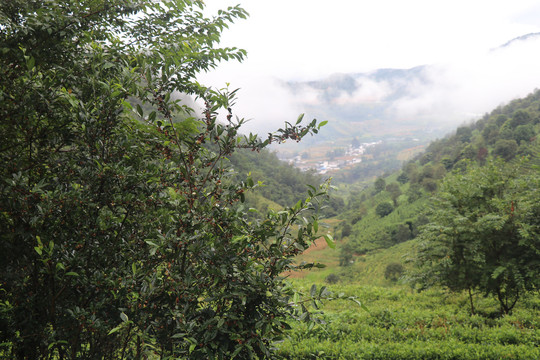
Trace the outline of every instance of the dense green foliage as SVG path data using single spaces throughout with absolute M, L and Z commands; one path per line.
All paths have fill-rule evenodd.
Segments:
M 415 293 L 400 287 L 385 288 L 366 285 L 347 284 L 328 286 L 335 292 L 342 292 L 348 295 L 354 294 L 362 298 L 369 311 L 356 311 L 349 308 L 346 303 L 333 303 L 326 306 L 323 318 L 327 322 L 310 330 L 300 323 L 293 326 L 291 337 L 282 344 L 279 354 L 286 359 L 384 359 L 407 360 L 438 359 L 483 359 L 537 359 L 540 355 L 540 306 L 537 296 L 526 296 L 521 305 L 516 307 L 513 315 L 500 318 L 491 316 L 490 310 L 496 312 L 497 302 L 482 298 L 482 309 L 488 309 L 487 313 L 472 315 L 467 311 L 467 295 L 448 295 L 438 290 Z M 301 286 L 304 282 L 299 282 L 296 286 Z
M 476 291 L 497 296 L 502 312 L 507 314 L 526 291 L 540 289 L 540 177 L 535 168 L 534 173 L 525 172 L 518 166 L 504 167 L 502 161 L 488 163 L 484 166 L 472 166 L 462 173 L 456 173 L 446 177 L 433 201 L 432 210 L 429 214 L 430 224 L 425 227 L 420 235 L 422 243 L 418 256 L 420 267 L 418 281 L 426 286 L 440 284 L 454 291 L 468 290 L 471 295 L 471 310 L 474 314 L 472 292 Z
M 415 238 L 419 233 L 419 228 L 431 220 L 424 214 L 429 197 L 437 196 L 438 187 L 442 179 L 453 171 L 462 171 L 472 162 L 482 167 L 489 159 L 499 158 L 506 162 L 514 162 L 523 157 L 528 157 L 529 161 L 523 165 L 526 170 L 540 164 L 540 141 L 537 134 L 540 133 L 540 90 L 522 99 L 515 100 L 503 107 L 498 108 L 473 123 L 459 127 L 455 133 L 431 143 L 425 152 L 403 165 L 400 172 L 392 174 L 385 178 L 379 177 L 375 184 L 361 191 L 351 193 L 345 210 L 340 216 L 344 221 L 340 227 L 351 226 L 352 231 L 348 232 L 348 245 L 341 248 L 344 258 L 393 245 L 404 240 Z M 391 201 L 395 210 L 389 215 L 380 218 L 386 205 L 380 205 Z M 537 170 L 530 173 L 533 178 L 539 174 Z M 410 229 L 407 235 L 406 228 Z
M 287 139 L 296 141 L 319 130 L 316 120 L 302 126 L 302 117 L 264 139 L 240 134 L 244 120 L 233 118 L 235 91 L 206 89 L 196 81 L 196 75 L 230 59 L 243 60 L 244 50 L 216 48 L 222 30 L 246 12 L 235 6 L 210 19 L 202 16 L 203 1 L 97 0 L 75 2 L 63 0 L 31 1 L 16 0 L 0 3 L 0 311 L 0 356 L 22 359 L 181 358 L 265 358 L 277 356 L 274 346 L 291 324 L 294 330 L 278 351 L 285 358 L 329 358 L 460 359 L 539 358 L 538 301 L 540 215 L 539 174 L 540 91 L 498 109 L 444 139 L 431 143 L 426 152 L 404 165 L 399 173 L 377 179 L 374 185 L 351 195 L 347 204 L 335 198 L 325 211 L 319 201 L 328 196 L 328 184 L 311 174 L 280 164 L 275 155 L 264 150 L 267 145 Z M 315 267 L 311 264 L 294 265 L 294 257 L 312 244 L 319 231 L 318 212 L 342 218 L 334 233 L 341 235 L 339 268 L 312 274 L 346 296 L 367 299 L 370 312 L 356 312 L 338 302 L 322 317 L 330 322 L 314 326 L 313 318 L 322 298 L 333 296 L 327 288 L 296 283 L 304 297 L 284 278 L 290 271 Z M 359 171 L 380 177 L 383 160 L 376 157 L 389 148 L 372 148 L 374 163 L 343 173 L 342 181 L 355 181 Z M 456 292 L 449 295 L 437 288 L 418 294 L 399 287 L 412 274 L 425 286 L 440 285 Z M 420 255 L 421 268 L 413 273 L 403 254 Z M 361 279 L 393 288 L 358 287 L 347 284 Z M 201 112 L 193 111 L 189 95 L 205 102 Z M 307 183 L 308 199 L 301 199 Z M 308 320 L 308 326 L 291 320 Z
M 257 194 L 276 203 L 281 206 L 285 206 L 296 202 L 305 196 L 306 185 L 317 186 L 322 182 L 320 177 L 310 172 L 303 172 L 279 160 L 275 154 L 265 149 L 259 152 L 254 152 L 248 149 L 240 149 L 230 158 L 231 163 L 235 170 L 239 175 L 239 180 L 249 174 L 255 182 L 262 181 L 262 186 L 258 189 Z M 254 203 L 253 206 L 263 211 L 268 207 Z
M 516 305 L 511 314 L 502 316 L 497 298 L 478 296 L 475 301 L 477 309 L 475 314 L 470 313 L 468 292 L 448 292 L 438 287 L 418 292 L 409 287 L 406 272 L 413 267 L 407 260 L 421 244 L 417 239 L 356 257 L 356 262 L 345 268 L 329 267 L 306 273 L 304 278 L 296 280 L 292 283 L 300 289 L 310 286 L 313 282 L 331 284 L 326 279 L 337 279 L 337 285 L 327 285 L 333 292 L 360 298 L 369 311 L 359 311 L 342 302 L 331 302 L 324 307 L 322 319 L 326 322 L 310 329 L 302 324 L 294 323 L 291 334 L 280 347 L 279 355 L 287 359 L 458 359 L 535 359 L 539 357 L 540 333 L 539 329 L 540 307 L 538 292 L 526 293 Z M 388 270 L 401 270 L 401 266 L 405 271 L 397 281 L 386 277 Z M 323 249 L 317 257 L 329 258 L 339 256 Z M 338 247 L 344 245 L 338 241 Z
M 311 318 L 291 298 L 295 293 L 280 274 L 296 268 L 291 259 L 307 247 L 316 236 L 318 201 L 326 196 L 326 184 L 308 189 L 309 198 L 291 207 L 261 215 L 261 220 L 250 221 L 241 203 L 257 184 L 249 177 L 239 181 L 228 159 L 239 147 L 259 151 L 269 144 L 287 139 L 297 140 L 319 130 L 316 121 L 302 126 L 301 119 L 263 140 L 253 136 L 240 137 L 241 119 L 233 121 L 234 92 L 208 90 L 196 82 L 196 74 L 214 67 L 221 60 L 244 58 L 242 50 L 216 48 L 222 29 L 247 13 L 235 6 L 210 19 L 201 16 L 202 1 L 22 1 L 16 0 L 0 4 L 0 218 L 0 355 L 21 359 L 216 358 L 240 358 L 271 357 L 274 339 L 281 337 L 289 317 Z M 191 110 L 177 93 L 199 97 L 206 102 L 202 114 Z M 328 291 L 310 292 L 308 298 L 327 296 Z M 229 113 L 220 121 L 216 118 L 220 108 Z

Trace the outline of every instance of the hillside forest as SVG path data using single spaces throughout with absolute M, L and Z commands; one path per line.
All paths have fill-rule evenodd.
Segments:
M 403 359 L 531 359 L 539 357 L 539 314 L 540 226 L 540 167 L 538 134 L 540 130 L 540 92 L 536 91 L 522 99 L 516 99 L 477 120 L 461 126 L 448 136 L 432 142 L 422 154 L 403 164 L 401 170 L 376 178 L 370 186 L 350 192 L 343 212 L 331 221 L 339 252 L 321 248 L 302 255 L 301 260 L 323 259 L 330 266 L 316 272 L 293 274 L 293 283 L 305 288 L 314 282 L 344 293 L 358 295 L 370 311 L 357 311 L 344 304 L 330 304 L 322 316 L 326 324 L 312 328 L 298 324 L 280 352 L 288 358 Z
M 244 61 L 245 50 L 219 47 L 222 31 L 248 15 L 240 5 L 210 16 L 204 15 L 204 1 L 111 0 L 107 1 L 17 0 L 0 3 L 0 358 L 13 359 L 540 359 L 540 90 L 501 106 L 431 143 L 415 157 L 400 164 L 388 148 L 376 157 L 376 166 L 361 164 L 327 179 L 313 171 L 303 171 L 279 160 L 274 149 L 324 134 L 326 122 L 299 115 L 297 119 L 284 119 L 283 126 L 264 136 L 242 132 L 246 121 L 234 112 L 237 90 L 208 88 L 198 82 L 198 74 L 214 69 L 222 61 Z

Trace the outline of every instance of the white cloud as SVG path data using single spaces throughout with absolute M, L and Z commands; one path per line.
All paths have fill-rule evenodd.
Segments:
M 538 44 L 516 44 L 509 48 L 494 52 L 488 51 L 513 38 L 527 33 L 540 31 L 540 7 L 535 0 L 480 0 L 476 1 L 388 0 L 366 2 L 343 0 L 328 1 L 316 0 L 275 0 L 271 2 L 244 0 L 241 5 L 252 15 L 246 20 L 239 20 L 224 32 L 223 45 L 245 48 L 248 52 L 248 60 L 242 64 L 228 63 L 201 78 L 202 83 L 220 87 L 229 81 L 232 88 L 240 87 L 238 106 L 235 110 L 240 116 L 254 119 L 249 126 L 250 130 L 266 131 L 296 118 L 302 110 L 301 104 L 313 105 L 320 101 L 320 91 L 309 87 L 293 95 L 281 85 L 280 81 L 321 79 L 333 73 L 365 72 L 379 68 L 407 68 L 427 64 L 435 64 L 426 75 L 428 83 L 419 82 L 407 84 L 412 95 L 396 104 L 393 109 L 399 118 L 413 119 L 419 117 L 441 121 L 464 121 L 473 114 L 481 114 L 516 97 L 525 95 L 540 85 Z M 336 101 L 341 104 L 382 100 L 391 91 L 393 84 L 365 82 L 352 94 L 343 92 Z M 209 12 L 235 4 L 237 0 L 208 0 Z
M 377 82 L 367 78 L 361 78 L 356 80 L 357 88 L 352 94 L 344 91 L 340 92 L 340 96 L 333 100 L 333 103 L 337 105 L 364 104 L 377 103 L 383 100 L 392 93 L 392 87 L 385 81 Z
M 481 115 L 492 110 L 496 107 L 513 99 L 524 96 L 540 86 L 540 39 L 523 42 L 517 42 L 508 47 L 502 48 L 479 55 L 464 57 L 459 61 L 431 66 L 425 76 L 430 80 L 427 84 L 410 84 L 411 96 L 401 100 L 395 104 L 393 109 L 397 117 L 420 117 L 443 121 L 463 121 L 471 118 L 473 114 Z

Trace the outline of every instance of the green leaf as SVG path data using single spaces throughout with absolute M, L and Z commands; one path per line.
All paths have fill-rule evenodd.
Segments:
M 141 106 L 139 105 L 141 104 L 137 104 L 136 107 L 137 112 L 142 119 L 143 116 L 143 110 Z
M 150 240 L 145 240 L 145 242 L 149 245 L 154 247 L 158 247 L 159 245 Z
M 310 295 L 311 297 L 315 297 L 317 292 L 317 288 L 316 284 L 313 284 L 310 290 Z
M 129 320 L 129 319 L 127 315 L 126 315 L 123 311 L 120 315 L 121 320 L 124 322 L 130 321 Z
M 497 279 L 500 275 L 506 271 L 506 267 L 502 266 L 498 266 L 491 275 L 492 279 Z
M 108 332 L 108 335 L 110 335 L 118 331 L 122 328 L 122 325 L 120 325 L 112 329 Z
M 28 70 L 30 71 L 34 68 L 35 64 L 35 58 L 33 57 L 29 57 L 29 58 L 26 63 L 27 65 Z
M 369 312 L 369 309 L 359 301 L 355 298 L 353 297 L 351 297 L 348 299 L 354 302 L 359 305 L 362 309 L 368 312 Z
M 324 126 L 329 122 L 325 120 L 325 121 L 320 122 L 318 125 L 318 129 L 319 129 Z
M 330 234 L 325 234 L 324 237 L 327 243 L 330 248 L 335 249 L 336 245 L 335 246 L 335 242 L 333 238 Z

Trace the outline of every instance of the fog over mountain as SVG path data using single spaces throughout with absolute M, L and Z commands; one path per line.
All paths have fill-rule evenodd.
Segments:
M 249 73 L 235 80 L 231 86 L 241 88 L 236 112 L 239 116 L 253 119 L 249 125 L 251 131 L 264 133 L 282 125 L 285 120 L 292 121 L 301 113 L 323 120 L 331 120 L 336 128 L 345 123 L 353 123 L 359 126 L 346 126 L 346 132 L 352 137 L 375 129 L 359 125 L 372 120 L 372 126 L 389 127 L 408 127 L 413 125 L 438 135 L 443 131 L 449 130 L 464 122 L 478 117 L 498 106 L 529 93 L 540 85 L 540 37 L 538 32 L 518 37 L 494 49 L 464 55 L 459 60 L 446 63 L 422 65 L 408 69 L 378 69 L 370 72 L 360 73 L 334 74 L 325 78 L 303 81 L 290 81 L 269 77 L 262 73 Z M 349 133 L 358 129 L 358 134 Z

